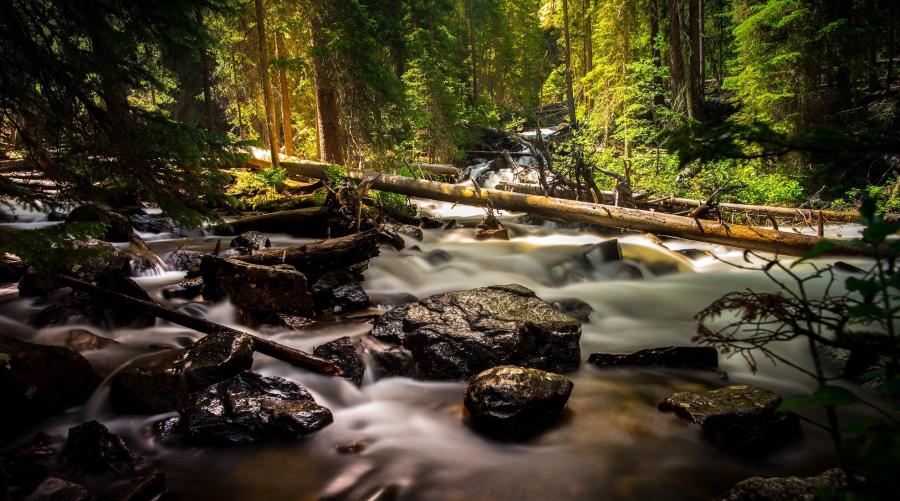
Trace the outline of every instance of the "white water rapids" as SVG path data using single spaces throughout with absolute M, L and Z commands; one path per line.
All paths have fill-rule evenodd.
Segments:
M 361 389 L 344 380 L 311 374 L 258 354 L 254 370 L 288 378 L 308 388 L 319 403 L 332 410 L 335 423 L 305 439 L 224 449 L 160 445 L 153 439 L 148 427 L 161 416 L 120 416 L 111 411 L 104 386 L 87 403 L 36 427 L 64 437 L 69 426 L 94 418 L 104 422 L 144 456 L 164 469 L 173 499 L 425 499 L 472 500 L 581 499 L 709 499 L 738 481 L 752 475 L 815 474 L 834 463 L 825 435 L 806 425 L 804 438 L 759 461 L 745 461 L 718 450 L 702 438 L 696 426 L 655 408 L 672 391 L 709 389 L 731 383 L 752 383 L 786 395 L 812 390 L 813 382 L 791 368 L 762 363 L 758 374 L 752 374 L 741 359 L 719 357 L 728 381 L 716 372 L 654 369 L 601 370 L 586 364 L 569 376 L 576 385 L 560 423 L 526 443 L 497 443 L 473 433 L 462 421 L 463 382 L 420 382 L 398 377 L 373 381 L 369 373 Z M 576 266 L 572 257 L 588 244 L 611 238 L 552 226 L 524 226 L 505 216 L 511 241 L 475 241 L 472 229 L 426 230 L 423 243 L 407 238 L 407 250 L 385 249 L 371 262 L 363 285 L 374 298 L 406 293 L 422 298 L 435 293 L 499 284 L 518 283 L 532 289 L 544 299 L 578 298 L 594 308 L 581 337 L 582 360 L 594 351 L 619 352 L 664 345 L 689 345 L 696 329 L 695 313 L 723 294 L 737 289 L 773 290 L 772 284 L 759 272 L 737 270 L 706 255 L 693 259 L 657 246 L 640 236 L 619 237 L 629 269 L 618 263 Z M 179 347 L 200 334 L 160 321 L 153 328 L 106 331 L 85 327 L 122 344 L 84 354 L 93 362 L 110 370 L 138 355 L 160 347 Z M 13 289 L 6 289 L 0 300 L 0 331 L 34 342 L 45 342 L 75 327 L 66 326 L 35 330 L 24 321 L 42 305 L 17 297 Z M 257 332 L 285 344 L 307 350 L 341 336 L 363 336 L 372 324 L 359 319 L 317 324 L 304 331 Z M 213 305 L 187 304 L 182 307 L 204 312 L 208 318 L 246 331 L 229 303 Z M 170 239 L 165 234 L 149 241 L 159 251 L 186 244 L 186 248 L 212 249 L 214 239 Z M 136 279 L 158 298 L 160 287 L 177 282 L 183 273 L 168 272 Z M 685 241 L 669 241 L 670 249 L 705 249 L 737 262 L 740 251 Z M 483 214 L 483 210 L 431 203 L 434 212 L 459 219 Z M 779 354 L 805 365 L 810 364 L 803 343 L 777 346 Z M 272 246 L 297 245 L 305 240 L 275 234 Z M 359 454 L 340 454 L 335 448 L 363 442 L 367 445 Z

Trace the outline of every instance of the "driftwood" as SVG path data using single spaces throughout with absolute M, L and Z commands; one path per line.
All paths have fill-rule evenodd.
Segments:
M 59 276 L 59 283 L 69 286 L 102 300 L 128 307 L 141 310 L 149 314 L 205 334 L 223 333 L 238 334 L 245 334 L 253 339 L 254 350 L 300 368 L 306 369 L 324 375 L 339 376 L 343 375 L 339 367 L 329 360 L 272 341 L 252 334 L 246 333 L 215 323 L 179 312 L 156 302 L 139 299 L 107 289 L 92 284 L 69 276 Z
M 383 174 L 371 186 L 376 189 L 395 192 L 406 195 L 504 210 L 527 212 L 545 217 L 678 237 L 710 243 L 792 255 L 803 255 L 821 241 L 820 237 L 779 231 L 768 228 L 756 227 L 702 220 L 656 212 L 523 194 L 413 179 L 395 175 Z M 328 164 L 305 160 L 285 160 L 280 164 L 291 173 L 322 179 L 326 177 Z M 360 181 L 372 177 L 370 173 L 358 170 L 348 169 L 343 172 L 348 178 Z M 831 253 L 858 254 L 856 250 L 840 245 Z
M 344 237 L 328 239 L 314 242 L 291 248 L 266 250 L 247 256 L 240 256 L 233 258 L 247 263 L 265 265 L 288 264 L 305 274 L 314 276 L 330 270 L 345 270 L 354 265 L 368 260 L 375 257 L 379 254 L 378 244 L 389 240 L 383 236 L 381 230 L 374 229 L 363 232 L 352 234 Z
M 231 235 L 238 234 L 253 230 L 262 232 L 283 233 L 315 238 L 328 236 L 330 216 L 326 208 L 320 207 L 303 208 L 245 217 L 214 227 L 212 232 L 217 235 Z

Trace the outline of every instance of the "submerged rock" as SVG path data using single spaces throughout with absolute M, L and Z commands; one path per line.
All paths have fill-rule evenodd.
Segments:
M 25 501 L 89 501 L 92 497 L 91 492 L 83 485 L 65 480 L 57 477 L 49 476 L 42 481 L 34 490 L 31 494 L 24 498 Z
M 288 265 L 265 266 L 207 255 L 203 257 L 201 268 L 204 284 L 204 295 L 214 299 L 226 296 L 239 308 L 268 313 L 280 312 L 301 313 L 311 312 L 314 308 L 313 298 L 305 275 Z
M 205 389 L 192 393 L 179 410 L 182 418 L 182 427 L 187 439 L 195 443 L 228 444 L 241 444 L 276 438 L 286 438 L 309 434 L 329 425 L 333 419 L 331 412 L 318 404 L 306 390 L 292 382 L 279 377 L 264 377 L 252 372 L 242 372 L 232 378 L 212 385 Z
M 818 499 L 822 488 L 829 489 L 838 493 L 848 488 L 848 480 L 846 474 L 838 468 L 834 468 L 814 477 L 752 477 L 740 482 L 718 499 L 722 501 L 790 501 L 799 500 L 810 501 Z
M 256 250 L 263 250 L 271 246 L 270 240 L 262 233 L 258 231 L 247 231 L 232 239 L 229 246 L 245 253 L 249 253 Z
M 57 333 L 48 343 L 54 345 L 64 347 L 77 352 L 99 350 L 108 346 L 120 344 L 113 339 L 97 335 L 90 331 L 83 329 L 73 329 L 71 330 Z
M 504 285 L 440 294 L 391 310 L 376 321 L 370 337 L 382 342 L 371 351 L 377 351 L 380 346 L 400 346 L 412 355 L 413 375 L 421 379 L 464 379 L 493 366 L 511 364 L 559 372 L 575 370 L 579 366 L 581 325 L 577 319 L 563 313 L 535 295 L 533 291 L 518 285 Z
M 47 476 L 51 463 L 56 454 L 53 438 L 43 433 L 39 433 L 28 443 L 6 452 L 0 458 L 0 489 L 5 485 L 6 493 L 15 499 L 20 498 L 22 494 L 30 492 Z
M 155 413 L 174 410 L 179 400 L 191 392 L 229 378 L 252 366 L 253 344 L 252 338 L 244 334 L 219 333 L 205 336 L 188 348 L 177 350 L 171 350 L 137 359 L 116 373 L 111 380 L 111 395 L 115 404 L 129 411 Z
M 165 478 L 163 473 L 158 470 L 153 470 L 130 481 L 114 490 L 103 498 L 107 501 L 137 501 L 158 499 L 167 491 Z
M 88 361 L 76 352 L 60 347 L 43 346 L 25 342 L 0 334 L 0 401 L 4 410 L 0 415 L 0 437 L 15 432 L 22 427 L 33 425 L 36 421 L 69 407 L 84 402 L 99 382 Z
M 128 448 L 119 436 L 112 433 L 102 424 L 96 421 L 90 421 L 69 429 L 67 441 L 61 452 L 60 458 L 62 463 L 81 473 L 104 474 L 119 476 L 130 474 L 143 466 L 143 459 Z
M 535 369 L 507 365 L 492 368 L 479 373 L 469 384 L 465 391 L 464 404 L 471 417 L 471 421 L 474 428 L 493 437 L 505 439 L 524 438 L 541 429 L 554 420 L 564 408 L 574 386 L 571 381 L 560 375 Z
M 799 422 L 795 416 L 776 412 L 782 398 L 771 391 L 748 385 L 733 385 L 724 388 L 703 392 L 683 392 L 672 394 L 659 404 L 659 409 L 665 411 L 673 411 L 679 416 L 700 425 L 704 435 L 718 446 L 744 456 L 756 456 L 764 454 L 782 445 L 787 441 L 797 437 L 801 432 Z
M 562 312 L 575 318 L 582 322 L 586 322 L 590 321 L 590 315 L 593 313 L 594 309 L 586 302 L 576 298 L 561 298 L 552 301 L 553 306 L 554 306 Z
M 365 364 L 355 342 L 349 337 L 345 336 L 316 347 L 313 352 L 314 355 L 333 361 L 341 370 L 345 378 L 357 385 L 361 385 L 365 369 Z
M 508 230 L 502 226 L 499 220 L 491 214 L 483 219 L 478 225 L 475 234 L 476 240 L 498 239 L 499 240 L 509 240 Z
M 646 349 L 626 354 L 594 353 L 589 356 L 588 362 L 601 367 L 636 366 L 646 366 L 676 368 L 718 368 L 718 352 L 712 347 L 666 347 Z

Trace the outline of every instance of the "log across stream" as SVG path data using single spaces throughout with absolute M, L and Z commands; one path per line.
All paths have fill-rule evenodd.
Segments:
M 108 391 L 101 387 L 87 404 L 44 423 L 40 429 L 62 437 L 72 425 L 97 418 L 165 471 L 172 499 L 362 499 L 395 493 L 403 499 L 489 499 L 556 498 L 580 500 L 710 499 L 747 476 L 815 473 L 831 466 L 831 452 L 821 432 L 806 426 L 804 438 L 759 463 L 738 459 L 709 445 L 695 427 L 656 409 L 657 402 L 673 391 L 710 389 L 727 384 L 751 383 L 788 395 L 812 390 L 812 382 L 789 368 L 762 363 L 754 376 L 740 359 L 720 358 L 728 383 L 717 372 L 650 369 L 598 369 L 585 364 L 569 376 L 576 384 L 561 422 L 524 444 L 493 442 L 473 432 L 461 419 L 464 382 L 423 382 L 400 377 L 377 380 L 368 371 L 360 388 L 345 380 L 316 374 L 258 354 L 253 368 L 267 376 L 281 376 L 300 384 L 333 413 L 335 422 L 308 438 L 232 448 L 188 447 L 158 442 L 148 433 L 149 425 L 163 416 L 123 415 L 110 411 Z M 640 235 L 620 237 L 625 263 L 603 264 L 577 259 L 584 247 L 611 237 L 554 227 L 521 225 L 503 216 L 511 241 L 475 241 L 471 229 L 425 230 L 423 242 L 408 238 L 406 251 L 385 248 L 371 261 L 363 283 L 378 313 L 410 294 L 420 299 L 441 292 L 517 282 L 551 302 L 579 300 L 593 308 L 588 321 L 582 323 L 581 359 L 596 351 L 621 352 L 661 345 L 688 345 L 697 327 L 692 315 L 722 294 L 737 289 L 772 290 L 763 274 L 733 269 L 705 253 L 712 250 L 724 259 L 739 261 L 742 253 L 688 240 L 668 243 L 672 250 L 662 249 Z M 33 329 L 24 320 L 41 306 L 30 300 L 18 299 L 7 288 L 0 303 L 0 324 L 6 334 L 47 344 L 80 327 L 120 343 L 83 354 L 96 365 L 114 368 L 134 357 L 165 347 L 177 348 L 203 335 L 172 324 L 107 331 L 89 326 L 70 325 Z M 366 317 L 319 323 L 301 331 L 252 329 L 239 321 L 234 307 L 227 303 L 181 302 L 179 310 L 305 351 L 342 336 L 361 337 L 372 327 Z M 146 235 L 151 246 L 163 252 L 179 247 L 209 251 L 222 236 L 172 240 L 170 235 Z M 170 271 L 138 277 L 137 282 L 159 300 L 161 287 L 177 282 L 184 273 Z M 434 210 L 465 222 L 477 221 L 478 215 L 465 220 L 450 203 L 434 203 Z M 269 234 L 274 247 L 296 246 L 312 240 Z M 803 348 L 786 344 L 777 348 L 781 354 L 796 356 Z M 850 257 L 849 263 L 864 266 L 867 261 Z

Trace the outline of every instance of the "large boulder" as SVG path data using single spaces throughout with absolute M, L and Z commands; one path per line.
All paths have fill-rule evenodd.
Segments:
M 218 333 L 205 336 L 188 348 L 176 350 L 171 350 L 137 359 L 116 373 L 111 380 L 111 395 L 116 405 L 128 411 L 154 413 L 167 412 L 175 409 L 180 399 L 190 393 L 231 377 L 252 367 L 253 341 L 247 334 Z
M 799 422 L 794 415 L 778 413 L 777 409 L 781 402 L 781 397 L 773 392 L 758 387 L 747 385 L 733 385 L 724 388 L 703 392 L 681 392 L 670 395 L 659 406 L 659 410 L 672 411 L 679 416 L 700 425 L 704 435 L 717 445 L 738 454 L 746 456 L 760 456 L 797 437 L 801 432 Z
M 367 308 L 370 303 L 369 297 L 352 274 L 346 271 L 335 271 L 324 274 L 316 280 L 311 289 L 313 295 L 316 311 L 323 313 L 346 313 Z
M 676 368 L 718 368 L 718 353 L 713 347 L 678 347 L 670 346 L 640 350 L 636 352 L 626 354 L 600 353 L 594 353 L 589 356 L 588 362 L 601 367 L 641 366 Z
M 313 433 L 333 422 L 332 414 L 327 408 L 320 406 L 306 390 L 292 382 L 279 377 L 264 377 L 252 372 L 243 372 L 231 378 L 191 394 L 179 410 L 182 418 L 181 427 L 187 440 L 197 443 L 226 445 L 248 443 L 269 439 L 290 438 Z
M 384 346 L 398 354 L 394 347 L 402 347 L 410 354 L 414 377 L 422 379 L 466 379 L 485 369 L 499 365 L 510 364 L 558 372 L 577 370 L 580 362 L 580 322 L 537 297 L 533 291 L 518 285 L 502 285 L 435 295 L 417 302 L 395 308 L 379 318 L 369 336 L 381 343 L 369 343 L 370 353 Z
M 201 267 L 204 285 L 204 295 L 214 299 L 227 296 L 237 307 L 255 312 L 287 312 L 300 314 L 310 312 L 314 309 L 314 302 L 306 276 L 289 265 L 267 266 L 247 263 L 232 259 L 225 259 L 208 255 L 203 257 Z
M 846 474 L 840 469 L 834 468 L 814 477 L 752 477 L 740 482 L 718 499 L 722 501 L 811 501 L 819 499 L 821 489 L 828 489 L 838 493 L 847 489 L 848 481 Z M 837 495 L 835 499 L 840 499 L 841 495 Z
M 92 392 L 99 382 L 88 361 L 78 353 L 64 348 L 32 344 L 0 334 L 0 401 L 4 410 L 0 415 L 0 436 L 7 435 L 70 406 L 81 404 Z
M 564 408 L 574 386 L 571 381 L 560 375 L 535 369 L 507 365 L 492 368 L 479 373 L 469 384 L 465 391 L 464 404 L 471 418 L 471 422 L 474 428 L 490 436 L 502 439 L 524 438 L 543 428 L 554 420 Z
M 133 473 L 144 465 L 143 459 L 128 448 L 120 437 L 112 433 L 102 424 L 96 421 L 90 421 L 69 429 L 67 441 L 61 452 L 60 456 L 61 462 L 79 473 L 96 474 L 104 474 L 114 476 L 121 476 Z
M 330 360 L 336 364 L 341 370 L 345 378 L 357 385 L 361 385 L 365 370 L 365 364 L 361 355 L 357 347 L 358 343 L 349 337 L 345 336 L 332 341 L 318 346 L 314 349 L 313 354 L 319 357 Z

